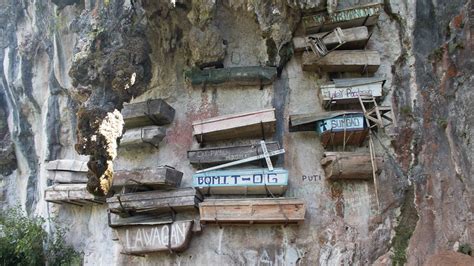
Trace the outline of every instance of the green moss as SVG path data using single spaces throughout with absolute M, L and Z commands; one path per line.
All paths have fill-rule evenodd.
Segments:
M 459 252 L 467 255 L 472 256 L 472 249 L 470 245 L 466 243 L 467 244 L 463 244 L 459 246 L 458 251 Z
M 397 218 L 398 222 L 398 225 L 395 229 L 395 235 L 392 240 L 392 244 L 393 254 L 391 257 L 392 261 L 392 265 L 402 265 L 406 264 L 407 260 L 406 255 L 406 250 L 408 246 L 411 237 L 415 229 L 416 224 L 419 218 L 416 210 L 414 204 L 414 192 L 413 187 L 406 191 L 405 199 L 401 207 L 401 215 Z
M 446 129 L 448 125 L 448 123 L 447 119 L 442 118 L 438 118 L 437 121 L 438 126 L 439 126 L 444 129 Z
M 445 53 L 445 49 L 444 47 L 440 47 L 436 49 L 428 56 L 428 57 L 429 60 L 434 61 L 440 61 L 443 57 L 444 51 Z

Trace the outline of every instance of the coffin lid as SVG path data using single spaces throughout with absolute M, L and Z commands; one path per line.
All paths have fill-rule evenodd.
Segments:
M 371 77 L 373 78 L 357 78 L 337 79 L 333 79 L 332 81 L 336 88 L 352 86 L 363 85 L 375 83 L 382 82 L 382 86 L 383 86 L 386 80 L 385 78 L 375 77 Z
M 260 113 L 273 112 L 275 111 L 275 108 L 267 108 L 269 109 L 265 109 L 249 112 L 241 113 L 225 115 L 214 117 L 206 119 L 203 119 L 193 122 L 193 126 L 205 123 L 209 123 L 214 122 L 225 120 L 231 118 L 245 117 L 246 116 Z
M 363 112 L 354 110 L 355 111 L 338 111 L 324 112 L 320 113 L 320 112 L 315 113 L 301 114 L 292 115 L 290 116 L 290 120 L 291 126 L 295 126 L 312 123 L 323 120 L 329 119 L 340 116 L 345 115 L 355 114 L 359 114 L 363 115 Z

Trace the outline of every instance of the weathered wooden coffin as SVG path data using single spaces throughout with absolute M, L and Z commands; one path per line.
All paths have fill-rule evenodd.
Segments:
M 274 111 L 276 110 L 273 108 L 244 113 L 220 116 L 193 122 L 193 134 L 196 138 L 198 142 L 202 142 L 222 140 L 237 138 L 262 137 L 262 133 L 269 137 L 275 130 L 275 126 L 276 120 Z
M 192 234 L 192 228 L 193 220 L 189 221 L 176 221 L 171 223 L 148 225 L 141 225 L 122 227 L 116 229 L 117 234 L 122 248 L 122 253 L 127 254 L 138 255 L 163 251 L 183 251 L 188 247 Z
M 246 195 L 257 194 L 282 195 L 286 190 L 288 183 L 288 171 L 283 169 L 274 169 L 272 172 L 264 168 L 259 169 L 244 169 L 226 170 L 212 171 L 196 174 L 193 175 L 193 186 L 204 194 L 242 194 Z
M 303 53 L 302 58 L 302 67 L 304 71 L 340 72 L 367 72 L 372 73 L 377 71 L 380 65 L 380 56 L 377 51 L 359 50 L 336 50 L 323 57 L 318 56 L 312 51 Z
M 128 129 L 124 133 L 120 141 L 120 147 L 141 147 L 144 145 L 151 145 L 157 147 L 166 134 L 166 128 L 158 126 L 147 126 L 147 127 Z
M 87 162 L 83 161 L 66 159 L 50 161 L 46 164 L 46 169 L 49 170 L 48 179 L 53 181 L 55 183 L 86 183 L 88 179 L 87 174 L 88 169 L 87 166 Z
M 361 26 L 342 30 L 344 37 L 345 43 L 337 49 L 351 50 L 349 49 L 360 49 L 364 48 L 369 38 L 369 33 L 367 27 Z M 328 34 L 328 32 L 322 32 L 324 33 L 312 34 L 307 35 L 309 36 L 293 37 L 294 52 L 312 51 L 309 45 L 309 37 L 317 37 L 321 38 L 324 36 L 323 42 L 329 50 L 335 47 L 340 43 L 334 32 Z M 329 34 L 326 36 L 324 35 Z
M 45 189 L 44 195 L 45 201 L 60 204 L 70 204 L 77 205 L 81 206 L 94 203 L 101 204 L 105 203 L 105 198 L 95 196 L 89 193 L 86 188 L 86 184 L 58 184 L 49 187 Z
M 138 169 L 132 170 L 123 170 L 115 171 L 113 180 L 112 189 L 117 192 L 123 188 L 127 188 L 131 190 L 138 191 L 168 188 L 175 188 L 179 187 L 182 179 L 183 173 L 171 167 L 167 166 L 162 166 L 155 168 Z
M 144 192 L 130 193 L 115 196 L 107 199 L 108 206 L 110 212 L 120 214 L 158 213 L 192 210 L 197 207 L 197 204 L 203 200 L 201 193 L 193 188 L 181 188 L 176 190 L 162 191 L 157 190 Z
M 325 157 L 321 160 L 321 164 L 324 168 L 326 179 L 334 180 L 345 179 L 365 179 L 365 180 L 373 178 L 373 172 L 372 165 L 369 153 L 345 152 L 325 152 L 324 155 Z M 375 160 L 377 172 L 376 173 L 380 173 L 381 168 L 383 164 L 383 158 L 376 155 Z
M 349 79 L 335 79 L 330 83 L 320 86 L 320 98 L 322 102 L 323 106 L 327 106 L 331 103 L 336 104 L 359 103 L 358 96 L 373 96 L 378 100 L 382 95 L 382 89 L 385 82 L 385 78 L 353 78 Z
M 161 99 L 147 100 L 149 101 L 135 103 L 131 104 L 126 104 L 121 112 L 125 123 L 125 128 L 129 129 L 130 128 L 140 127 L 152 125 L 165 125 L 170 123 L 174 120 L 175 110 L 167 103 Z
M 199 69 L 195 69 L 185 72 L 186 81 L 192 85 L 220 85 L 224 84 L 233 85 L 264 85 L 271 84 L 275 79 L 277 75 L 277 71 L 276 67 L 249 66 L 250 67 L 235 67 L 227 68 L 205 69 L 201 70 Z
M 203 202 L 199 204 L 201 223 L 205 224 L 209 223 L 220 224 L 286 224 L 299 223 L 304 221 L 305 211 L 305 204 L 303 200 L 290 198 L 256 198 L 252 199 L 248 198 L 246 199 L 207 199 Z
M 253 144 L 222 147 L 208 148 L 193 150 L 188 151 L 188 158 L 191 164 L 199 164 L 197 165 L 206 164 L 216 164 L 229 162 L 239 160 L 258 155 L 263 154 L 260 143 Z M 278 142 L 272 142 L 266 142 L 266 145 L 268 152 L 276 151 L 280 149 L 280 146 Z
M 326 31 L 329 31 L 337 27 L 343 28 L 350 28 L 360 26 L 371 26 L 376 24 L 380 14 L 383 10 L 382 4 L 378 3 L 374 3 L 345 9 L 337 10 L 331 15 L 325 12 L 303 17 L 302 19 L 307 33 L 314 33 Z

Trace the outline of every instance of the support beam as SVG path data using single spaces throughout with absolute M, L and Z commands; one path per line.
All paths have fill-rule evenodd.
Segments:
M 304 52 L 302 56 L 302 67 L 304 71 L 336 72 L 360 72 L 362 73 L 366 71 L 370 73 L 376 72 L 380 65 L 380 56 L 377 51 L 357 50 L 336 50 L 323 57 L 319 57 L 312 52 Z

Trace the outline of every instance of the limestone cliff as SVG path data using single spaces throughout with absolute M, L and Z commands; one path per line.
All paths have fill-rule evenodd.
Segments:
M 474 110 L 472 37 L 474 4 L 469 0 L 434 1 L 382 0 L 383 8 L 366 48 L 380 52 L 381 64 L 374 76 L 386 78 L 384 105 L 392 105 L 395 124 L 375 134 L 375 150 L 385 158 L 377 188 L 373 181 L 337 182 L 326 181 L 320 163 L 324 150 L 315 132 L 289 133 L 289 114 L 323 111 L 316 88 L 335 76 L 303 71 L 301 55 L 294 52 L 292 38 L 304 34 L 301 17 L 320 11 L 328 12 L 374 2 L 370 0 L 331 1 L 313 0 L 237 0 L 154 1 L 150 0 L 44 0 L 26 1 L 0 0 L 0 204 L 2 208 L 19 204 L 32 214 L 58 218 L 57 222 L 71 227 L 66 239 L 83 253 L 85 265 L 127 265 L 138 264 L 169 265 L 339 265 L 395 264 L 423 265 L 432 255 L 474 245 L 474 175 L 472 171 Z M 180 254 L 154 253 L 142 258 L 121 254 L 112 229 L 108 226 L 106 205 L 77 207 L 47 203 L 43 199 L 48 177 L 47 162 L 58 159 L 78 159 L 88 162 L 88 191 L 98 195 L 108 194 L 114 170 L 170 165 L 184 172 L 181 186 L 192 186 L 191 175 L 196 171 L 187 159 L 187 151 L 199 146 L 192 136 L 192 122 L 215 116 L 269 108 L 276 108 L 277 125 L 274 137 L 287 151 L 275 164 L 290 171 L 290 184 L 285 196 L 302 198 L 306 203 L 306 222 L 298 226 L 205 226 L 200 234 L 194 234 L 188 249 Z M 177 111 L 158 149 L 151 147 L 140 149 L 119 147 L 124 123 L 120 112 L 125 103 L 143 101 L 162 97 Z M 211 86 L 193 87 L 185 82 L 184 73 L 190 69 L 235 66 L 270 66 L 278 68 L 278 76 L 273 84 L 257 86 Z M 365 144 L 353 151 L 368 150 Z

